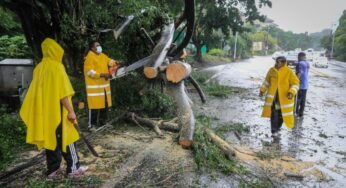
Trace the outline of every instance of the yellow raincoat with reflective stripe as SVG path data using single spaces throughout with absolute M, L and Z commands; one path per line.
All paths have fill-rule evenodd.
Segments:
M 102 109 L 106 107 L 105 102 L 107 99 L 108 107 L 112 106 L 111 93 L 110 85 L 110 81 L 104 78 L 100 78 L 100 73 L 108 73 L 108 66 L 112 66 L 116 62 L 103 53 L 97 54 L 91 51 L 90 50 L 85 58 L 84 65 L 84 74 L 86 87 L 88 106 L 89 109 Z
M 260 89 L 260 91 L 264 93 L 267 92 L 263 109 L 262 113 L 262 117 L 271 117 L 271 107 L 273 103 L 277 91 L 278 91 L 280 106 L 284 123 L 285 123 L 286 127 L 290 128 L 294 128 L 294 96 L 297 92 L 299 88 L 299 80 L 292 70 L 285 65 L 278 70 L 274 66 L 269 70 L 263 83 Z M 293 99 L 288 99 L 287 94 L 290 93 L 293 95 Z
M 20 111 L 20 115 L 22 119 L 27 127 L 27 132 L 26 143 L 35 144 L 39 149 L 43 148 L 51 150 L 55 150 L 57 146 L 56 134 L 56 130 L 59 124 L 62 122 L 62 148 L 63 152 L 66 152 L 66 146 L 73 143 L 79 139 L 78 133 L 72 123 L 69 122 L 67 118 L 67 110 L 61 105 L 60 100 L 63 98 L 68 97 L 71 106 L 72 108 L 71 97 L 75 94 L 62 62 L 62 60 L 64 51 L 60 45 L 51 39 L 46 38 L 41 45 L 43 56 L 43 60 L 35 67 L 33 74 L 33 78 Z

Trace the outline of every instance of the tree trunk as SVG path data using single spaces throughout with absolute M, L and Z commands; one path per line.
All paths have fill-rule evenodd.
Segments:
M 202 60 L 202 54 L 201 47 L 202 47 L 201 43 L 197 40 L 193 40 L 193 44 L 194 44 L 196 48 L 196 52 L 195 59 L 196 60 L 199 62 L 203 61 Z
M 206 129 L 205 131 L 210 138 L 224 153 L 227 157 L 227 158 L 231 160 L 235 155 L 235 150 L 225 141 L 217 135 L 210 129 Z
M 178 63 L 172 63 L 167 65 L 166 72 L 166 74 L 167 80 L 173 83 L 177 83 L 181 81 L 190 75 L 191 71 L 191 67 L 189 64 L 180 62 L 176 62 Z
M 193 143 L 193 138 L 195 126 L 195 120 L 193 112 L 191 106 L 189 102 L 190 100 L 188 96 L 185 91 L 186 91 L 185 88 L 184 81 L 182 81 L 176 84 L 170 83 L 172 82 L 167 81 L 166 84 L 167 88 L 167 92 L 173 99 L 177 107 L 178 117 L 178 121 L 181 128 L 180 133 L 179 143 L 183 148 L 187 149 L 191 147 Z

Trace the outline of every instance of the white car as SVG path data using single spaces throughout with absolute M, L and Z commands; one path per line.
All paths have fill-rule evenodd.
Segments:
M 314 57 L 313 62 L 313 64 L 315 67 L 319 67 L 328 68 L 328 58 L 326 57 Z
M 287 54 L 283 51 L 277 51 L 273 53 L 272 58 L 274 61 L 277 57 L 282 56 L 286 56 Z

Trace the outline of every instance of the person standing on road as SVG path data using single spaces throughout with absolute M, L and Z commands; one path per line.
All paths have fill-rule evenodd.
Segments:
M 34 70 L 33 74 L 33 78 L 20 110 L 20 116 L 27 127 L 27 133 L 26 142 L 30 144 L 35 144 L 39 149 L 46 148 L 47 170 L 46 174 L 49 179 L 55 178 L 60 171 L 61 158 L 63 157 L 67 163 L 67 167 L 66 174 L 70 177 L 80 177 L 88 168 L 79 166 L 79 158 L 76 151 L 76 146 L 75 142 L 79 139 L 79 135 L 74 125 L 76 118 L 70 98 L 74 95 L 74 91 L 67 75 L 62 61 L 64 50 L 57 42 L 50 38 L 46 38 L 41 45 L 43 57 L 41 61 Z
M 299 88 L 299 80 L 292 70 L 287 66 L 286 58 L 284 56 L 280 56 L 276 58 L 275 67 L 270 68 L 266 76 L 265 80 L 260 88 L 259 96 L 262 97 L 266 93 L 265 103 L 263 109 L 262 113 L 262 117 L 270 117 L 271 123 L 271 132 L 273 136 L 277 136 L 280 130 L 283 123 L 285 123 L 286 127 L 290 128 L 294 128 L 294 96 L 297 92 Z
M 300 87 L 298 93 L 297 101 L 296 112 L 295 113 L 299 116 L 297 117 L 302 118 L 304 114 L 304 110 L 306 101 L 306 97 L 308 86 L 308 73 L 310 68 L 310 64 L 307 60 L 306 62 L 306 55 L 304 52 L 300 52 L 298 55 L 298 63 L 296 69 L 296 73 L 300 81 Z
M 113 76 L 109 72 L 109 67 L 117 66 L 118 62 L 110 58 L 102 52 L 102 48 L 99 42 L 93 40 L 89 45 L 89 50 L 85 58 L 84 65 L 84 76 L 85 80 L 87 97 L 89 112 L 89 123 L 88 128 L 91 129 L 96 126 L 105 125 L 107 118 L 107 114 L 108 108 L 112 106 L 111 92 L 110 83 L 109 79 Z

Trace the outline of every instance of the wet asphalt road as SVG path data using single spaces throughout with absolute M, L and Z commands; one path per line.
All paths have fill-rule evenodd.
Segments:
M 282 154 L 292 156 L 298 160 L 315 162 L 318 169 L 325 173 L 330 181 L 326 182 L 320 182 L 305 180 L 305 182 L 291 183 L 285 185 L 289 187 L 294 186 L 312 187 L 317 186 L 346 187 L 346 76 L 346 63 L 334 61 L 331 61 L 328 68 L 316 68 L 311 66 L 309 77 L 309 87 L 307 95 L 307 101 L 304 118 L 296 120 L 296 124 L 294 129 L 288 130 L 284 125 L 278 140 L 273 140 L 270 131 L 270 123 L 269 119 L 261 118 L 262 105 L 264 104 L 264 100 L 258 97 L 259 88 L 269 68 L 274 65 L 274 61 L 269 57 L 256 57 L 245 61 L 212 67 L 203 70 L 201 71 L 212 73 L 212 80 L 216 80 L 225 85 L 235 87 L 244 88 L 243 92 L 231 94 L 234 96 L 222 100 L 214 98 L 210 98 L 207 104 L 204 108 L 208 111 L 210 116 L 217 117 L 222 122 L 237 122 L 244 123 L 251 128 L 249 135 L 245 135 L 242 141 L 249 147 L 256 150 L 260 150 L 267 146 L 265 143 L 271 143 L 276 142 L 277 148 Z

